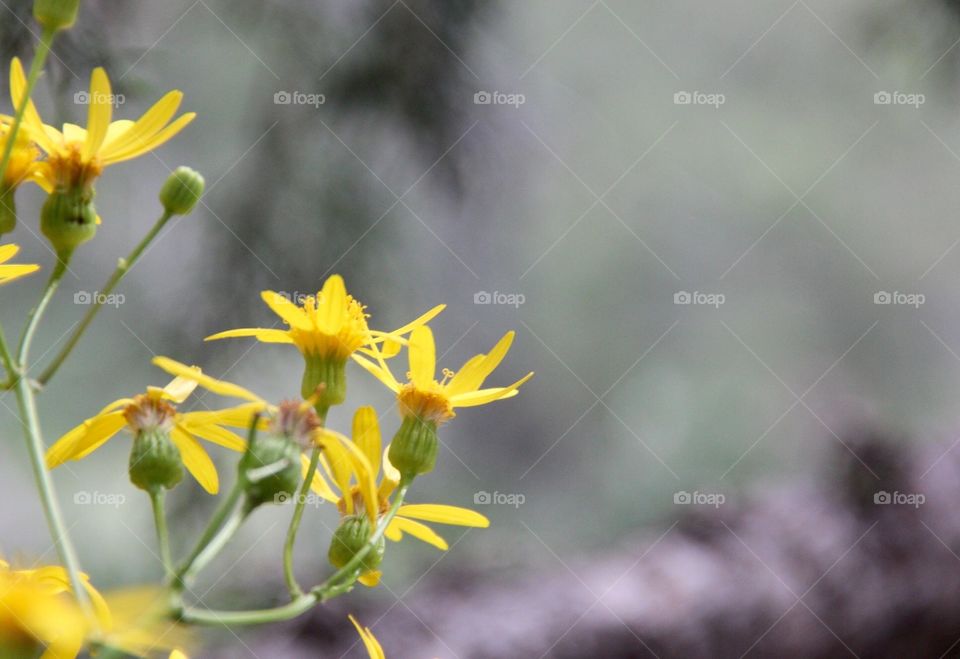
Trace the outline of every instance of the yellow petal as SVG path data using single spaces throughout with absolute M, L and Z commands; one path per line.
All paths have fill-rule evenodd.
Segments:
M 367 458 L 374 476 L 379 472 L 382 446 L 380 429 L 376 412 L 373 407 L 365 406 L 358 409 L 353 417 L 352 436 L 354 442 Z
M 14 257 L 20 250 L 20 246 L 12 243 L 0 246 L 0 263 L 4 263 Z
M 245 404 L 218 410 L 207 410 L 193 411 L 182 415 L 190 420 L 184 423 L 191 426 L 196 425 L 218 425 L 239 428 L 246 431 L 250 428 L 254 415 L 269 410 L 270 406 L 263 403 L 243 403 Z M 261 416 L 257 429 L 265 429 L 269 424 L 269 420 L 265 416 Z
M 48 450 L 45 457 L 47 468 L 51 469 L 67 461 L 78 459 L 87 455 L 107 441 L 127 424 L 122 411 L 116 411 L 108 414 L 89 419 L 66 433 L 52 446 Z
M 435 344 L 432 332 L 427 326 L 421 326 L 414 329 L 411 333 L 408 349 L 409 362 L 412 382 L 419 387 L 425 387 L 434 381 L 435 369 Z
M 312 326 L 309 319 L 303 309 L 294 304 L 286 297 L 273 291 L 268 290 L 261 293 L 261 297 L 271 310 L 292 327 L 304 330 L 311 330 Z
M 320 429 L 318 436 L 318 441 L 324 452 L 325 462 L 334 481 L 341 493 L 347 495 L 350 491 L 350 481 L 352 473 L 352 461 L 349 454 L 343 445 L 350 440 L 335 432 L 325 429 Z M 347 508 L 347 513 L 353 513 L 352 497 L 345 496 L 345 504 Z
M 334 274 L 327 279 L 318 295 L 317 328 L 325 334 L 335 334 L 340 331 L 346 318 L 347 308 L 347 295 L 344 281 L 340 275 Z
M 379 643 L 372 633 L 370 629 L 361 626 L 353 615 L 350 615 L 349 618 L 359 634 L 370 659 L 385 659 L 385 655 Z
M 383 383 L 389 389 L 395 393 L 399 392 L 401 386 L 392 373 L 382 360 L 380 364 L 375 364 L 367 359 L 356 354 L 351 356 L 356 363 Z
M 488 528 L 489 520 L 481 514 L 471 510 L 454 506 L 435 504 L 408 504 L 400 507 L 397 514 L 406 517 L 430 522 L 481 528 Z
M 86 139 L 82 151 L 83 159 L 91 159 L 99 150 L 107 134 L 112 116 L 113 101 L 111 88 L 109 80 L 103 68 L 99 67 L 92 72 L 91 77 Z
M 217 494 L 219 489 L 219 481 L 216 469 L 211 459 L 199 442 L 179 426 L 175 426 L 171 432 L 171 439 L 179 450 L 184 464 L 188 470 L 205 490 L 211 494 Z
M 311 484 L 311 490 L 318 495 L 329 502 L 336 504 L 340 498 L 335 494 L 330 486 L 322 476 L 318 469 Z M 306 455 L 302 453 L 301 458 L 302 469 L 301 467 L 301 478 L 305 478 L 309 467 L 310 458 Z
M 515 333 L 511 331 L 506 333 L 488 354 L 482 356 L 481 360 L 471 359 L 466 363 L 448 384 L 448 393 L 452 395 L 477 390 L 483 382 L 502 361 L 507 353 L 514 339 Z
M 378 570 L 374 570 L 363 574 L 357 580 L 363 585 L 367 587 L 374 587 L 378 585 L 382 576 L 382 572 Z
M 157 148 L 173 137 L 195 118 L 195 113 L 187 113 L 151 137 L 145 139 L 137 145 L 133 145 L 116 153 L 112 153 L 109 158 L 101 157 L 104 165 L 114 164 L 137 157 Z
M 135 122 L 126 122 L 113 133 L 108 135 L 101 151 L 101 157 L 107 158 L 143 143 L 150 137 L 159 132 L 173 117 L 180 105 L 183 95 L 180 91 L 174 90 L 166 94 Z
M 397 516 L 393 520 L 401 531 L 409 534 L 416 538 L 441 550 L 447 550 L 448 548 L 446 541 L 431 529 L 425 525 L 407 518 Z
M 199 385 L 210 391 L 219 395 L 239 398 L 255 402 L 263 402 L 259 396 L 240 386 L 204 375 L 199 367 L 191 367 L 166 357 L 160 356 L 153 358 L 152 363 L 162 369 L 173 375 L 195 380 Z
M 392 335 L 401 335 L 406 334 L 415 328 L 426 324 L 444 310 L 446 306 L 445 304 L 441 304 L 434 307 L 414 320 L 399 328 L 389 333 Z
M 197 381 L 178 376 L 163 388 L 164 397 L 176 403 L 181 403 L 188 398 L 198 385 Z
M 55 144 L 50 137 L 31 99 L 27 104 L 23 120 L 25 125 L 29 127 L 33 139 L 49 154 L 56 150 Z M 11 97 L 14 107 L 18 108 L 25 94 L 26 86 L 26 77 L 19 58 L 14 57 L 11 62 L 10 77 L 10 85 Z
M 198 422 L 190 417 L 192 413 L 178 414 L 178 423 L 188 431 L 200 438 L 213 443 L 235 451 L 242 452 L 246 450 L 246 441 L 242 438 L 233 432 L 214 424 Z
M 498 400 L 512 397 L 517 395 L 519 387 L 535 375 L 531 372 L 526 376 L 513 384 L 506 387 L 491 388 L 456 395 L 451 397 L 451 404 L 455 407 L 469 407 L 482 405 Z
M 290 344 L 294 342 L 286 330 L 259 328 L 243 328 L 220 332 L 209 336 L 203 340 L 208 341 L 217 340 L 226 338 L 253 337 L 264 343 L 283 343 Z
M 30 274 L 39 270 L 40 266 L 38 265 L 28 265 L 0 265 L 0 280 L 2 283 L 6 283 Z

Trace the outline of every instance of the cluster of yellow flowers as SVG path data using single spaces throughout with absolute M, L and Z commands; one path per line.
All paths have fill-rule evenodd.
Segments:
M 304 360 L 299 399 L 278 402 L 164 356 L 152 363 L 174 378 L 166 385 L 114 400 L 45 448 L 36 414 L 35 396 L 69 354 L 102 305 L 94 304 L 41 376 L 30 375 L 28 353 L 33 334 L 75 249 L 93 238 L 101 221 L 93 205 L 96 181 L 106 167 L 146 153 L 168 141 L 194 119 L 193 112 L 176 117 L 182 93 L 171 91 L 136 121 L 114 120 L 111 86 L 105 71 L 96 68 L 91 76 L 87 128 L 68 123 L 60 130 L 44 124 L 30 97 L 55 34 L 73 25 L 79 0 L 35 0 L 34 16 L 44 30 L 29 75 L 15 58 L 9 69 L 13 114 L 0 117 L 0 235 L 16 229 L 15 193 L 22 182 L 34 182 L 48 194 L 40 215 L 40 227 L 58 258 L 37 307 L 28 317 L 17 352 L 11 351 L 0 327 L 0 362 L 7 375 L 0 388 L 16 392 L 40 495 L 63 565 L 17 570 L 0 560 L 0 656 L 27 657 L 45 649 L 44 658 L 75 658 L 82 649 L 147 656 L 163 650 L 172 659 L 185 659 L 186 625 L 258 623 L 289 619 L 360 584 L 372 587 L 379 584 L 386 540 L 397 542 L 407 534 L 444 551 L 449 545 L 428 523 L 486 528 L 488 520 L 477 512 L 451 505 L 405 503 L 412 481 L 436 467 L 440 427 L 455 417 L 457 408 L 478 406 L 515 396 L 532 373 L 506 386 L 484 387 L 484 382 L 503 361 L 515 337 L 510 331 L 487 352 L 468 359 L 458 371 L 437 370 L 435 340 L 429 324 L 445 307 L 440 304 L 393 331 L 371 329 L 366 307 L 348 293 L 342 277 L 332 274 L 315 294 L 295 302 L 272 290 L 260 296 L 286 327 L 229 329 L 206 340 L 246 337 L 265 343 L 294 345 Z M 161 585 L 102 596 L 80 570 L 47 471 L 70 461 L 86 458 L 124 429 L 132 436 L 128 473 L 132 483 L 149 494 L 165 576 Z M 212 611 L 187 605 L 183 595 L 196 575 L 219 553 L 250 514 L 262 506 L 294 502 L 282 557 L 290 603 L 275 608 L 249 611 Z M 188 472 L 208 494 L 218 495 L 222 481 L 204 443 L 217 445 L 239 454 L 236 476 L 191 552 L 177 564 L 171 555 L 164 497 Z M 292 554 L 308 496 L 313 495 L 334 505 L 340 518 L 326 554 L 335 572 L 322 583 L 304 591 L 296 580 Z M 337 432 L 326 425 L 329 409 L 347 401 L 347 367 L 351 360 L 394 392 L 401 421 L 386 447 L 375 408 L 363 405 L 354 412 L 350 433 Z M 159 191 L 164 214 L 100 290 L 109 294 L 171 216 L 189 214 L 203 193 L 203 177 L 188 168 L 178 168 Z M 36 272 L 38 265 L 7 263 L 19 252 L 16 244 L 0 245 L 0 285 Z M 198 387 L 233 402 L 218 410 L 183 411 L 179 409 Z M 371 631 L 349 616 L 371 658 L 385 655 Z M 400 379 L 391 364 L 405 352 L 408 367 Z

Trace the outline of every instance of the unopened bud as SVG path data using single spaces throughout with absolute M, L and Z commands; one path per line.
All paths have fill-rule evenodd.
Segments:
M 388 456 L 391 464 L 405 477 L 412 477 L 429 472 L 434 468 L 438 452 L 437 426 L 435 422 L 422 419 L 413 415 L 404 417 L 401 425 L 390 444 Z
M 301 479 L 300 447 L 291 437 L 277 432 L 258 436 L 249 444 L 239 464 L 240 477 L 243 481 L 249 505 L 254 506 L 281 500 L 292 495 L 296 492 Z
M 76 20 L 78 13 L 80 0 L 35 0 L 33 8 L 34 17 L 41 26 L 53 30 L 60 30 L 72 27 Z
M 191 212 L 204 192 L 205 184 L 203 176 L 189 167 L 181 166 L 170 174 L 160 191 L 159 198 L 166 211 L 173 215 L 185 215 Z
M 328 556 L 330 563 L 338 569 L 343 567 L 349 563 L 368 543 L 372 534 L 372 528 L 369 518 L 365 515 L 352 515 L 343 518 L 340 525 L 332 536 Z M 382 561 L 385 551 L 385 543 L 383 537 L 367 552 L 361 560 L 357 568 L 361 574 L 375 571 Z

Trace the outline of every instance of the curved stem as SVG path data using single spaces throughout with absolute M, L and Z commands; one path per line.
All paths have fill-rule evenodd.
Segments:
M 305 503 L 319 463 L 320 447 L 314 447 L 307 472 L 299 490 L 293 514 L 286 538 L 283 557 L 285 581 L 291 597 L 296 598 L 302 594 L 302 590 L 296 580 L 293 567 L 293 552 L 297 534 L 304 513 Z
M 25 378 L 20 377 L 14 387 L 20 412 L 23 418 L 28 450 L 42 505 L 59 557 L 68 573 L 74 595 L 88 614 L 92 615 L 88 596 L 80 576 L 79 564 L 74 547 L 67 533 L 51 477 L 44 460 L 45 447 L 41 434 L 33 391 Z
M 27 107 L 35 85 L 44 66 L 55 36 L 56 30 L 44 26 L 27 78 L 24 95 L 16 109 L 14 120 L 8 136 L 0 162 L 0 180 L 3 179 L 10 161 L 14 145 Z
M 59 254 L 56 265 L 36 306 L 30 311 L 25 328 L 21 337 L 17 353 L 16 363 L 22 371 L 21 378 L 25 376 L 28 366 L 28 356 L 30 347 L 41 319 L 46 309 L 53 297 L 66 270 L 70 256 L 69 254 Z
M 235 507 L 242 493 L 242 485 L 239 478 L 234 484 L 228 495 L 224 499 L 211 518 L 206 528 L 188 557 L 176 571 L 171 586 L 178 590 L 182 590 L 184 577 L 189 572 L 193 572 L 192 568 L 197 558 L 209 544 L 223 524 L 228 515 Z
M 292 619 L 307 611 L 318 603 L 328 600 L 347 591 L 356 577 L 356 572 L 361 562 L 368 552 L 372 551 L 383 535 L 402 504 L 413 478 L 403 480 L 399 487 L 396 497 L 387 513 L 380 519 L 377 527 L 366 545 L 342 568 L 332 575 L 322 584 L 312 589 L 307 593 L 294 597 L 290 603 L 275 608 L 238 611 L 225 611 L 201 609 L 186 607 L 179 612 L 179 619 L 185 623 L 203 625 L 249 625 L 283 621 Z
M 165 509 L 165 490 L 161 487 L 152 488 L 148 493 L 151 501 L 161 560 L 164 568 L 165 578 L 169 579 L 173 573 L 173 566 L 171 556 Z
M 182 575 L 180 581 L 184 583 L 188 582 L 212 560 L 219 554 L 254 509 L 245 502 L 240 506 L 235 508 L 216 536 L 209 542 Z
M 72 351 L 105 302 L 107 297 L 142 255 L 147 246 L 153 241 L 172 216 L 169 212 L 165 212 L 146 235 L 127 257 L 119 260 L 116 268 L 97 296 L 79 324 L 56 356 L 37 379 L 38 383 L 42 385 L 49 381 Z
M 8 345 L 5 332 L 2 326 L 0 326 L 0 361 L 2 361 L 4 368 L 7 374 L 6 380 L 0 384 L 0 389 L 8 390 L 13 388 L 16 380 L 20 377 L 14 365 L 12 354 Z

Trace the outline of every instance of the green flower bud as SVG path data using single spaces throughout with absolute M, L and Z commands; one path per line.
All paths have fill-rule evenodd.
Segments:
M 46 28 L 56 30 L 66 29 L 72 27 L 76 20 L 80 4 L 79 0 L 35 0 L 33 8 L 34 17 L 40 25 Z
M 364 515 L 344 517 L 340 525 L 332 536 L 328 556 L 330 563 L 338 569 L 343 567 L 366 546 L 372 534 L 372 528 L 369 518 Z M 359 564 L 358 569 L 361 574 L 376 570 L 382 562 L 385 552 L 385 543 L 382 536 L 371 550 L 367 552 Z
M 239 464 L 240 477 L 244 483 L 246 495 L 251 506 L 258 506 L 262 504 L 282 501 L 296 493 L 301 480 L 300 446 L 288 435 L 279 433 L 271 433 L 257 436 L 248 446 Z
M 305 358 L 305 369 L 302 380 L 301 393 L 304 399 L 309 399 L 312 395 L 318 394 L 316 408 L 322 415 L 332 406 L 342 404 L 346 397 L 346 360 L 308 355 Z M 318 386 L 323 388 L 318 392 Z
M 202 195 L 205 187 L 205 181 L 202 175 L 189 167 L 181 166 L 170 174 L 160 191 L 159 196 L 160 201 L 167 212 L 173 215 L 185 215 L 191 212 Z
M 16 214 L 16 208 L 14 196 L 14 189 L 0 185 L 0 237 L 4 234 L 12 232 L 15 228 L 17 219 Z
M 82 189 L 78 188 L 65 191 L 55 191 L 49 195 L 41 210 L 41 230 L 53 246 L 58 255 L 69 254 L 79 245 L 93 238 L 97 229 L 97 215 L 93 202 L 93 189 Z
M 139 488 L 147 491 L 160 487 L 171 489 L 180 482 L 184 474 L 184 467 L 179 450 L 171 441 L 168 431 L 159 427 L 139 429 L 135 436 L 130 456 L 129 473 L 132 483 Z
M 388 457 L 393 466 L 405 477 L 412 477 L 429 472 L 434 468 L 438 452 L 437 426 L 435 422 L 424 420 L 416 416 L 411 415 L 404 417 L 401 425 L 390 444 Z

